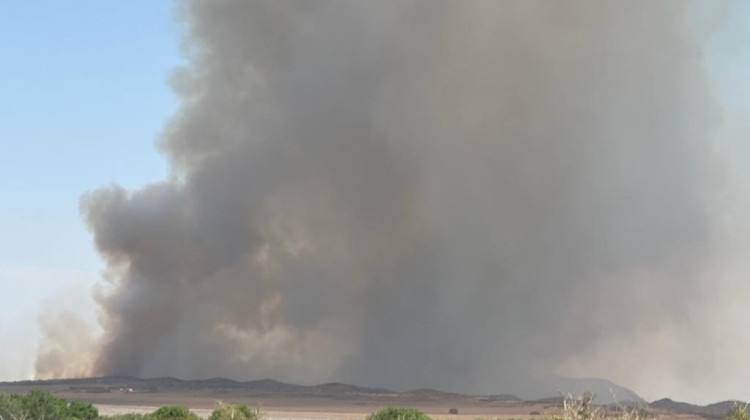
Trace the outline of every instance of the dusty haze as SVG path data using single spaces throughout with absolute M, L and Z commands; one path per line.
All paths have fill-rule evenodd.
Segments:
M 718 119 L 696 34 L 688 23 L 685 1 L 283 1 L 180 1 L 178 15 L 185 23 L 184 49 L 189 65 L 174 72 L 172 83 L 182 107 L 167 124 L 158 145 L 171 164 L 171 177 L 130 192 L 114 184 L 89 193 L 82 199 L 82 214 L 107 265 L 106 286 L 97 293 L 105 335 L 95 348 L 90 375 L 124 374 L 147 376 L 270 378 L 307 383 L 333 381 L 398 388 L 432 387 L 470 392 L 534 394 L 533 376 L 560 374 L 605 376 L 634 387 L 644 383 L 644 369 L 666 384 L 695 381 L 711 369 L 703 331 L 714 310 L 702 294 L 711 279 L 704 273 L 710 254 L 714 163 L 712 137 Z M 38 377 L 61 375 L 57 352 L 40 353 Z

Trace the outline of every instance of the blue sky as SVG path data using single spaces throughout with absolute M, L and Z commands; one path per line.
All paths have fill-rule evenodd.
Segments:
M 115 182 L 130 188 L 163 178 L 167 170 L 166 160 L 155 150 L 154 141 L 166 119 L 175 109 L 178 103 L 166 84 L 171 70 L 179 63 L 179 25 L 173 21 L 173 2 L 165 0 L 131 0 L 119 2 L 88 0 L 69 2 L 48 0 L 5 2 L 0 7 L 0 74 L 0 177 L 2 234 L 0 238 L 0 296 L 4 297 L 0 312 L 0 339 L 18 341 L 15 350 L 6 349 L 0 368 L 0 379 L 17 379 L 31 374 L 27 355 L 35 350 L 35 324 L 40 308 L 52 299 L 68 301 L 73 309 L 91 314 L 90 287 L 102 266 L 92 245 L 91 238 L 80 218 L 78 207 L 79 198 L 86 191 Z
M 5 40 L 0 60 L 3 76 L 0 80 L 0 112 L 3 117 L 0 135 L 3 150 L 0 167 L 0 185 L 6 200 L 0 211 L 1 220 L 7 221 L 0 247 L 0 265 L 47 266 L 69 269 L 94 269 L 99 264 L 91 251 L 89 235 L 83 228 L 78 212 L 78 197 L 86 191 L 115 181 L 131 188 L 163 177 L 166 170 L 164 159 L 155 152 L 153 139 L 177 104 L 165 83 L 170 71 L 179 61 L 177 48 L 178 28 L 171 18 L 170 1 L 148 1 L 104 2 L 90 0 L 71 2 L 48 1 L 36 2 L 8 2 L 0 13 L 0 36 Z
M 0 188 L 2 192 L 0 250 L 0 342 L 15 342 L 12 348 L 3 345 L 0 366 L 0 381 L 30 377 L 37 336 L 36 321 L 42 309 L 52 303 L 67 302 L 67 307 L 95 323 L 90 291 L 102 267 L 77 208 L 82 193 L 114 182 L 131 189 L 165 177 L 168 166 L 153 142 L 178 104 L 167 83 L 171 70 L 181 62 L 179 51 L 179 25 L 174 21 L 172 0 L 131 0 L 118 2 L 94 0 L 63 1 L 39 0 L 6 2 L 0 6 L 0 116 Z M 716 94 L 724 109 L 717 147 L 728 164 L 728 176 L 734 179 L 732 199 L 745 202 L 726 217 L 750 227 L 750 218 L 744 210 L 750 206 L 750 109 L 750 1 L 737 1 L 720 20 L 704 20 L 698 7 L 696 19 L 715 33 L 706 41 L 706 62 Z M 747 259 L 745 252 L 736 258 Z

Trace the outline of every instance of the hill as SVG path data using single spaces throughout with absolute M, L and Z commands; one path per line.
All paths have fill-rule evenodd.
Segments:
M 646 404 L 646 401 L 633 391 L 627 388 L 614 383 L 608 380 L 597 378 L 575 378 L 556 376 L 535 379 L 519 396 L 527 400 L 531 400 L 551 402 L 559 400 L 560 395 L 579 395 L 587 391 L 595 394 L 595 402 L 598 404 L 627 403 Z
M 648 404 L 650 408 L 656 409 L 679 414 L 690 414 L 712 419 L 726 418 L 736 401 L 724 401 L 703 406 L 682 402 L 674 401 L 668 398 L 664 398 Z

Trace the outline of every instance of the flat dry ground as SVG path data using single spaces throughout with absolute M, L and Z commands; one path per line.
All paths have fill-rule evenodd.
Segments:
M 232 395 L 232 393 L 208 395 L 204 393 L 170 393 L 160 392 L 152 394 L 145 393 L 101 394 L 55 393 L 57 396 L 72 400 L 78 399 L 88 401 L 97 405 L 103 414 L 109 414 L 129 412 L 150 412 L 163 404 L 174 404 L 185 405 L 201 416 L 209 414 L 217 402 L 244 404 L 252 406 L 261 406 L 270 420 L 361 420 L 368 414 L 380 408 L 391 405 L 415 407 L 429 414 L 434 420 L 472 420 L 478 417 L 486 418 L 521 419 L 540 417 L 530 415 L 530 411 L 549 412 L 554 408 L 541 404 L 515 403 L 496 403 L 492 405 L 470 401 L 431 401 L 409 400 L 388 401 L 348 400 L 284 397 L 248 397 Z M 448 415 L 448 409 L 456 407 L 460 414 L 456 415 Z
M 266 397 L 250 398 L 233 396 L 229 394 L 206 395 L 201 393 L 191 394 L 187 393 L 123 394 L 89 394 L 59 393 L 62 398 L 86 400 L 96 404 L 102 414 L 112 414 L 132 412 L 141 413 L 148 413 L 165 404 L 178 404 L 188 406 L 199 416 L 208 417 L 218 401 L 244 404 L 262 407 L 269 420 L 363 420 L 366 415 L 380 408 L 390 405 L 415 407 L 423 411 L 435 420 L 474 420 L 478 418 L 492 420 L 520 419 L 524 420 L 541 419 L 544 414 L 555 413 L 558 409 L 550 405 L 524 402 L 483 403 L 472 401 L 451 401 L 447 402 L 433 401 L 406 400 L 394 401 L 365 401 L 359 400 L 349 401 L 307 398 L 282 398 Z M 696 416 L 659 413 L 659 420 L 703 420 Z M 460 415 L 447 415 L 449 408 L 458 408 Z M 543 415 L 529 415 L 533 411 L 539 412 Z
M 319 405 L 315 407 L 307 407 L 297 404 L 295 408 L 285 407 L 271 407 L 263 406 L 268 420 L 362 420 L 378 407 L 361 407 L 355 410 L 350 407 L 333 405 L 326 407 Z M 498 420 L 519 419 L 528 420 L 536 418 L 541 420 L 544 416 L 530 416 L 528 412 L 541 407 L 529 404 L 522 406 L 497 408 L 493 410 L 472 410 L 456 415 L 450 415 L 444 410 L 437 406 L 415 406 L 424 411 L 435 420 Z M 101 414 L 142 413 L 152 412 L 159 406 L 97 404 Z M 202 404 L 192 404 L 184 401 L 180 404 L 187 405 L 193 412 L 207 419 L 213 409 Z M 658 415 L 657 420 L 706 420 L 696 416 L 662 413 Z
M 90 402 L 96 405 L 102 414 L 135 413 L 148 413 L 163 405 L 170 404 L 185 405 L 202 417 L 207 417 L 218 402 L 259 406 L 265 411 L 269 420 L 363 420 L 367 414 L 386 406 L 405 406 L 419 408 L 435 420 L 474 420 L 478 418 L 489 420 L 501 420 L 516 419 L 523 420 L 542 419 L 543 415 L 559 412 L 559 408 L 548 404 L 508 401 L 481 401 L 474 398 L 453 399 L 448 401 L 424 399 L 387 398 L 383 399 L 351 398 L 327 398 L 287 396 L 281 397 L 271 395 L 263 396 L 250 396 L 232 392 L 214 392 L 206 391 L 184 392 L 109 392 L 105 393 L 73 392 L 63 386 L 44 387 L 56 396 L 72 400 L 78 400 Z M 657 413 L 659 420 L 704 420 L 695 416 L 664 413 Z M 0 391 L 19 393 L 27 392 L 30 388 L 19 386 L 0 387 Z M 447 415 L 449 408 L 458 408 L 460 415 Z M 531 411 L 541 413 L 541 415 L 531 415 Z

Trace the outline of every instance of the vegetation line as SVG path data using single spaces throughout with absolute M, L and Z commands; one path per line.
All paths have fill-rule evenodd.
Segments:
M 201 418 L 184 406 L 172 405 L 163 406 L 148 414 L 131 413 L 102 416 L 93 404 L 79 401 L 69 401 L 54 396 L 47 391 L 33 390 L 26 394 L 8 394 L 0 392 L 0 420 L 200 420 Z M 635 405 L 597 406 L 593 404 L 594 394 L 585 393 L 577 398 L 570 395 L 563 398 L 563 404 L 557 412 L 547 413 L 539 420 L 651 420 L 655 418 L 645 407 Z M 225 404 L 219 401 L 207 420 L 265 420 L 266 414 L 260 407 L 252 408 L 245 405 Z M 402 407 L 388 407 L 370 414 L 364 420 L 432 420 L 428 415 L 414 408 Z M 736 403 L 726 416 L 727 420 L 750 420 L 747 404 Z M 450 413 L 457 414 L 455 407 Z M 534 411 L 533 415 L 541 414 Z M 475 420 L 489 420 L 479 418 Z

